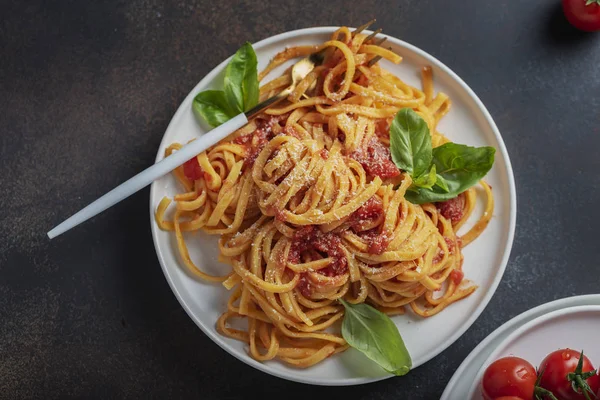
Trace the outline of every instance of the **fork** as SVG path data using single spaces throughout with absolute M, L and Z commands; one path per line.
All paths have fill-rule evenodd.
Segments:
M 61 223 L 47 233 L 48 237 L 51 239 L 67 231 L 93 217 L 152 183 L 152 182 L 173 170 L 217 143 L 248 123 L 248 121 L 270 106 L 288 97 L 296 87 L 316 66 L 321 65 L 326 55 L 327 48 L 306 57 L 292 66 L 291 75 L 292 81 L 291 85 L 276 95 L 260 103 L 251 109 L 234 117 L 228 121 L 186 145 L 177 151 L 131 178 L 96 200 Z M 376 20 L 374 19 L 352 31 L 352 37 L 368 28 Z M 381 29 L 372 33 L 365 41 L 373 39 Z

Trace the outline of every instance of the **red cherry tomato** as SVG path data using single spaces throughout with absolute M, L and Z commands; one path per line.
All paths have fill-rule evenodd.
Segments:
M 500 396 L 502 397 L 497 397 L 493 400 L 527 400 L 529 399 L 524 399 L 520 397 L 516 396 Z
M 596 31 L 600 31 L 600 0 L 562 0 L 563 11 L 567 19 L 572 25 L 581 30 L 591 32 Z
M 497 360 L 488 366 L 484 373 L 482 384 L 483 392 L 483 396 L 485 400 L 495 400 L 502 397 L 527 399 L 532 399 L 534 394 L 534 390 L 537 377 L 535 368 L 526 360 L 516 357 L 506 357 Z
M 552 392 L 558 398 L 562 400 L 585 400 L 586 398 L 580 388 L 578 393 L 572 388 L 572 384 L 568 378 L 569 374 L 575 372 L 580 356 L 580 352 L 569 349 L 562 349 L 550 353 L 541 363 L 539 367 L 540 373 L 543 373 L 540 380 L 539 386 Z M 600 379 L 596 374 L 586 380 L 591 390 L 591 394 L 598 392 L 600 385 Z M 590 360 L 584 355 L 583 360 L 582 372 L 585 373 L 594 370 Z

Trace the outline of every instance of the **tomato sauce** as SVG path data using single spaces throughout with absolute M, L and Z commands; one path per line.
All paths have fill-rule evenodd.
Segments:
M 378 137 L 389 138 L 389 134 L 392 121 L 392 119 L 380 119 L 376 121 L 375 129 L 375 133 Z
M 464 273 L 462 271 L 454 269 L 450 274 L 450 277 L 455 284 L 458 285 L 461 283 L 464 277 Z
M 360 208 L 350 215 L 348 222 L 350 222 L 352 228 L 355 232 L 359 232 L 363 230 L 365 226 L 379 219 L 384 213 L 382 201 L 377 196 L 373 196 L 363 204 Z
M 198 180 L 202 178 L 204 174 L 198 162 L 197 157 L 193 157 L 193 158 L 185 162 L 183 166 L 185 176 L 192 181 Z
M 439 263 L 443 258 L 444 254 L 443 251 L 442 251 L 438 249 L 438 251 L 435 256 L 432 260 L 432 263 L 435 264 Z
M 373 176 L 378 176 L 382 179 L 392 178 L 399 175 L 400 171 L 392 161 L 390 150 L 375 137 L 370 140 L 367 146 L 356 150 L 350 154 L 351 158 L 359 162 L 363 167 L 368 175 Z
M 233 141 L 236 143 L 245 145 L 247 149 L 246 157 L 243 165 L 243 169 L 250 168 L 252 167 L 256 159 L 262 150 L 273 137 L 273 124 L 279 123 L 277 118 L 272 118 L 267 121 L 262 120 L 257 121 L 257 129 L 251 133 L 237 138 Z
M 441 202 L 436 203 L 436 206 L 440 212 L 442 216 L 454 223 L 458 222 L 462 218 L 464 214 L 465 202 L 466 201 L 464 193 L 460 193 L 456 198 Z
M 249 134 L 243 135 L 235 138 L 233 141 L 233 143 L 237 144 L 244 145 L 248 144 L 252 139 L 253 138 L 253 134 L 251 133 Z
M 359 235 L 362 239 L 366 241 L 368 245 L 367 251 L 369 254 L 373 254 L 378 255 L 383 253 L 387 248 L 391 240 L 385 233 L 379 233 L 376 228 L 371 230 L 363 232 Z
M 455 244 L 456 243 L 449 238 L 448 237 L 444 237 L 444 239 L 447 245 L 449 250 L 449 254 L 453 254 L 454 252 Z
M 283 210 L 276 206 L 270 206 L 266 209 L 269 214 L 274 216 L 276 220 L 281 221 L 285 221 L 285 214 Z
M 368 86 L 369 81 L 367 77 L 363 74 L 360 74 L 358 78 L 355 79 L 355 83 L 361 86 L 366 87 Z
M 327 149 L 323 148 L 317 153 L 325 160 L 327 160 L 329 156 L 329 151 Z
M 313 288 L 311 283 L 309 279 L 308 278 L 308 274 L 306 273 L 302 273 L 299 281 L 296 287 L 304 297 L 310 297 L 313 291 Z
M 291 263 L 301 263 L 301 254 L 310 251 L 317 251 L 325 254 L 329 257 L 333 258 L 333 262 L 327 267 L 318 271 L 320 274 L 332 277 L 347 272 L 347 260 L 343 251 L 340 237 L 332 232 L 324 233 L 316 226 L 310 225 L 299 229 L 295 233 L 293 237 L 288 259 Z

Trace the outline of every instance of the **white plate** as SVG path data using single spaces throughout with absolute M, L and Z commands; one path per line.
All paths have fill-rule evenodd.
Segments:
M 387 43 L 405 60 L 399 65 L 383 62 L 386 68 L 410 84 L 420 88 L 420 67 L 431 64 L 434 72 L 435 88 L 448 94 L 453 102 L 452 110 L 443 119 L 439 127 L 452 141 L 477 146 L 489 145 L 497 149 L 495 165 L 485 179 L 493 186 L 496 204 L 493 217 L 487 229 L 475 243 L 465 249 L 464 271 L 467 278 L 475 282 L 480 287 L 473 295 L 449 307 L 438 315 L 428 319 L 422 319 L 409 315 L 393 318 L 402 334 L 416 367 L 433 358 L 460 337 L 472 324 L 487 305 L 503 274 L 513 241 L 516 215 L 516 200 L 514 180 L 507 152 L 497 128 L 487 110 L 468 86 L 446 66 L 423 51 L 398 39 L 388 37 Z M 166 277 L 176 296 L 188 314 L 205 333 L 222 348 L 249 365 L 276 376 L 299 382 L 323 385 L 353 385 L 384 379 L 391 376 L 354 351 L 348 351 L 333 357 L 312 368 L 301 370 L 288 367 L 277 361 L 261 363 L 250 358 L 243 343 L 220 336 L 215 329 L 215 322 L 225 309 L 229 294 L 222 286 L 198 281 L 191 277 L 181 265 L 172 233 L 160 231 L 152 216 L 163 196 L 172 196 L 181 190 L 171 176 L 166 176 L 152 183 L 150 199 L 151 228 L 158 257 Z M 194 116 L 191 107 L 194 95 L 209 88 L 219 88 L 222 83 L 222 73 L 229 60 L 225 60 L 202 80 L 185 99 L 171 121 L 161 143 L 156 160 L 161 160 L 166 147 L 173 142 L 185 142 L 207 131 L 208 127 L 200 125 Z M 287 47 L 323 43 L 336 28 L 322 27 L 299 30 L 278 35 L 254 44 L 259 62 L 259 69 L 263 68 L 276 53 Z M 199 233 L 195 242 L 189 243 L 191 256 L 206 272 L 222 275 L 230 268 L 217 262 L 217 238 Z M 275 70 L 266 80 L 280 74 L 289 63 Z
M 538 317 L 525 324 L 504 339 L 483 363 L 471 385 L 468 398 L 475 400 L 482 400 L 480 383 L 486 368 L 493 362 L 500 358 L 513 355 L 527 360 L 537 368 L 546 355 L 555 350 L 563 348 L 571 348 L 579 351 L 584 350 L 591 360 L 598 360 L 600 356 L 600 349 L 597 345 L 597 334 L 600 330 L 600 305 L 587 305 L 556 310 Z
M 469 355 L 462 363 L 456 371 L 446 387 L 442 395 L 441 400 L 467 399 L 470 389 L 473 382 L 478 382 L 476 377 L 483 365 L 489 365 L 485 362 L 490 356 L 510 335 L 521 327 L 533 320 L 539 317 L 555 311 L 580 306 L 600 306 L 600 295 L 596 294 L 571 297 L 550 302 L 529 310 L 515 317 L 498 328 L 483 340 Z M 542 360 L 535 358 L 529 359 L 534 364 Z M 545 349 L 547 354 L 553 349 Z M 515 352 L 515 355 L 522 356 Z

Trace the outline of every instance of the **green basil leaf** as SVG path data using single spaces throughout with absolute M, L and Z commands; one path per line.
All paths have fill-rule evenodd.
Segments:
M 417 187 L 425 188 L 430 189 L 433 187 L 436 182 L 437 178 L 436 171 L 436 166 L 432 164 L 430 171 L 418 177 L 413 181 L 413 185 Z
M 435 185 L 440 188 L 440 189 L 446 193 L 450 192 L 449 191 L 448 183 L 446 181 L 441 175 L 437 174 L 436 179 Z
M 426 123 L 423 119 L 410 108 L 402 108 L 396 115 L 392 123 L 390 130 L 390 147 L 392 159 L 397 167 L 407 172 L 414 177 L 418 177 L 422 175 L 429 169 L 432 159 L 432 149 L 430 132 Z
M 259 86 L 257 74 L 257 57 L 250 43 L 247 42 L 239 49 L 228 64 L 225 72 L 224 85 L 224 91 L 228 102 L 231 109 L 237 113 L 243 112 L 251 108 L 258 103 L 259 93 Z
M 412 365 L 412 361 L 395 324 L 387 315 L 364 303 L 354 305 L 340 299 L 345 308 L 345 313 L 342 325 L 342 336 L 350 346 L 360 351 L 387 371 L 398 376 L 404 375 L 409 372 Z
M 215 127 L 227 121 L 237 113 L 232 112 L 229 106 L 224 91 L 210 90 L 200 93 L 195 97 L 192 106 L 193 110 L 197 115 L 205 120 L 210 126 Z
M 418 204 L 448 200 L 455 197 L 475 184 L 484 177 L 491 168 L 494 161 L 495 149 L 492 147 L 481 147 L 477 148 L 459 144 L 451 143 L 447 143 L 443 145 L 433 149 L 433 162 L 437 169 L 437 173 L 444 179 L 449 191 L 446 191 L 437 185 L 430 189 L 419 188 L 415 191 L 407 192 L 405 198 L 413 203 Z

